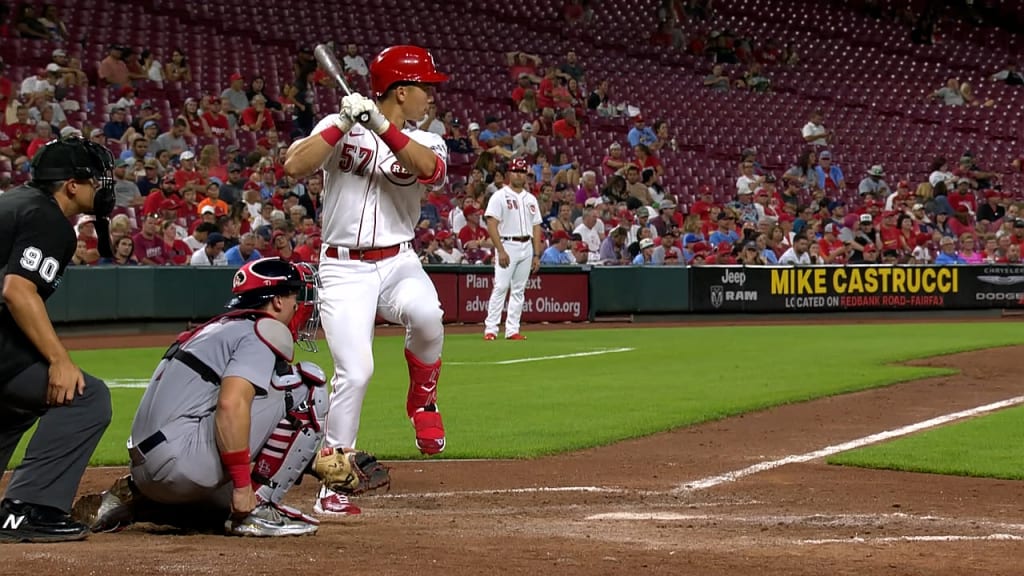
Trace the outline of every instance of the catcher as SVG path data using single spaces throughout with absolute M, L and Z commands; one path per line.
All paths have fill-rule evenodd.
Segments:
M 217 510 L 227 534 L 243 536 L 286 536 L 314 534 L 320 522 L 282 503 L 285 494 L 308 471 L 338 491 L 354 494 L 389 486 L 388 471 L 369 454 L 320 449 L 327 404 L 324 372 L 313 362 L 293 363 L 295 341 L 314 351 L 319 318 L 316 271 L 309 267 L 269 257 L 243 265 L 234 276 L 230 311 L 178 337 L 158 364 L 134 418 L 128 446 L 132 472 L 101 494 L 83 497 L 75 506 L 73 516 L 94 531 L 110 531 L 144 519 L 144 512 L 189 507 Z

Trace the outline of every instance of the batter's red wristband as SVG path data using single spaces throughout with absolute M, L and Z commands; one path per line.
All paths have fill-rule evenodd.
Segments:
M 396 153 L 402 150 L 409 143 L 410 138 L 399 130 L 394 124 L 390 124 L 388 128 L 384 133 L 380 134 L 380 137 L 391 150 Z
M 337 126 L 332 125 L 320 132 L 321 137 L 330 145 L 334 148 L 344 135 L 341 129 Z
M 221 452 L 220 457 L 221 461 L 231 478 L 235 488 L 243 488 L 251 486 L 251 478 L 250 465 L 251 457 L 249 449 L 230 452 Z

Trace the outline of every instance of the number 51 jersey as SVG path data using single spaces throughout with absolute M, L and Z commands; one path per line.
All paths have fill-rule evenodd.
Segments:
M 53 197 L 31 186 L 21 186 L 0 194 L 0 287 L 8 275 L 18 275 L 32 282 L 43 301 L 47 300 L 58 287 L 67 264 L 74 254 L 77 244 L 73 227 Z M 9 379 L 32 364 L 43 359 L 34 346 L 23 333 L 0 295 L 0 381 Z M 89 305 L 83 301 L 77 305 Z
M 325 244 L 350 248 L 388 247 L 412 240 L 421 213 L 421 200 L 428 189 L 417 177 L 400 164 L 391 149 L 373 132 L 357 123 L 342 139 L 324 162 L 324 184 L 322 238 Z M 443 137 L 430 132 L 407 128 L 402 131 L 411 139 L 430 149 L 441 159 L 443 166 L 441 176 L 433 187 L 445 185 L 448 153 Z M 315 135 L 333 123 L 330 115 L 321 121 L 314 130 Z

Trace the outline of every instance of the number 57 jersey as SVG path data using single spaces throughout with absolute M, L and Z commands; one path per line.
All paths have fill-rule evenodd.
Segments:
M 323 164 L 324 182 L 322 237 L 324 244 L 352 248 L 388 247 L 411 241 L 420 216 L 421 200 L 428 189 L 417 177 L 399 163 L 394 153 L 377 135 L 362 125 L 356 124 L 341 140 Z M 430 186 L 437 187 L 445 185 L 448 153 L 443 137 L 430 132 L 406 128 L 403 132 L 411 139 L 432 150 L 442 161 L 444 168 L 438 181 Z M 332 124 L 332 117 L 326 117 L 314 128 L 314 135 Z

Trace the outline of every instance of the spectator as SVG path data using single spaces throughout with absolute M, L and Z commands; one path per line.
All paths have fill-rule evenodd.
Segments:
M 219 233 L 216 223 L 216 219 L 211 212 L 208 216 L 204 214 L 204 221 L 198 224 L 191 235 L 188 236 L 183 240 L 192 252 L 198 251 L 205 247 L 210 234 L 215 233 Z M 210 220 L 205 220 L 206 218 L 210 218 Z
M 824 119 L 821 111 L 816 110 L 811 113 L 808 123 L 802 129 L 802 135 L 805 143 L 815 147 L 822 147 L 826 146 L 832 141 L 834 134 L 823 125 Z
M 712 247 L 716 247 L 720 244 L 726 244 L 731 245 L 739 241 L 739 235 L 735 229 L 736 219 L 731 211 L 723 211 L 717 215 L 717 230 L 710 234 L 709 241 Z
M 129 80 L 135 82 L 148 80 L 148 70 L 145 69 L 139 59 L 140 52 L 129 48 L 125 48 L 123 54 L 123 59 L 128 70 L 129 74 Z
M 260 252 L 256 249 L 257 241 L 257 237 L 255 233 L 250 232 L 241 236 L 238 245 L 228 249 L 225 255 L 228 265 L 239 267 L 244 264 L 262 258 Z
M 199 105 L 197 99 L 189 97 L 185 100 L 183 106 L 181 115 L 178 118 L 186 121 L 186 136 L 191 137 L 206 137 L 213 136 L 210 128 L 203 116 L 199 112 Z
M 40 148 L 48 142 L 53 139 L 53 127 L 46 121 L 40 120 L 36 125 L 35 137 L 30 142 L 27 148 L 26 153 L 29 158 L 33 158 L 38 150 Z
M 168 151 L 172 157 L 182 155 L 187 149 L 188 145 L 184 137 L 186 132 L 187 124 L 183 119 L 177 118 L 169 131 L 159 135 L 149 147 L 149 153 L 155 155 L 164 150 Z
M 234 139 L 234 134 L 229 117 L 221 111 L 222 103 L 221 98 L 215 95 L 210 95 L 204 98 L 203 111 L 201 118 L 209 128 L 209 132 L 213 137 L 220 138 Z
M 462 251 L 456 247 L 456 236 L 449 230 L 439 230 L 434 238 L 437 244 L 435 254 L 439 257 L 441 262 L 447 264 L 461 264 L 466 262 L 466 258 Z
M 562 118 L 554 122 L 552 129 L 552 135 L 559 138 L 570 139 L 579 139 L 581 136 L 581 128 L 575 112 L 572 108 L 566 108 L 562 113 Z
M 145 198 L 154 189 L 159 187 L 158 163 L 155 158 L 146 158 L 143 162 L 143 176 L 135 178 L 135 183 L 141 195 Z
M 21 5 L 15 18 L 14 23 L 14 29 L 21 38 L 38 39 L 50 39 L 50 36 L 45 26 L 35 15 L 35 8 L 30 4 L 26 3 Z
M 944 87 L 935 91 L 928 96 L 927 100 L 939 100 L 943 105 L 950 106 L 964 106 L 965 100 L 961 91 L 959 81 L 955 78 L 949 79 Z
M 262 95 L 256 94 L 251 101 L 251 106 L 245 109 L 241 116 L 241 127 L 245 130 L 254 132 L 258 132 L 276 129 L 274 120 L 271 112 L 267 107 L 267 101 Z
M 126 110 L 121 107 L 116 107 L 111 112 L 109 121 L 104 124 L 103 132 L 108 141 L 115 141 L 121 143 L 122 145 L 128 141 L 129 137 L 137 133 L 126 120 Z
M 644 238 L 638 242 L 639 252 L 632 261 L 632 265 L 653 265 L 654 242 L 649 238 Z
M 65 87 L 83 86 L 88 84 L 88 80 L 87 76 L 81 68 L 81 63 L 76 59 L 70 58 L 65 50 L 60 47 L 52 51 L 51 56 L 52 63 L 57 65 L 61 83 Z M 0 110 L 4 110 L 1 106 Z
M 194 251 L 190 257 L 189 264 L 193 266 L 227 266 L 228 262 L 224 252 L 225 242 L 225 238 L 219 232 L 212 232 L 208 234 L 205 242 L 201 248 Z
M 172 52 L 171 58 L 164 68 L 166 79 L 171 82 L 191 82 L 192 78 L 188 61 L 183 52 L 180 48 L 175 48 Z
M 124 59 L 124 48 L 118 45 L 111 45 L 108 54 L 100 63 L 98 72 L 99 78 L 116 90 L 130 83 L 130 74 L 126 63 Z
M 614 114 L 614 110 L 609 103 L 609 80 L 603 79 L 589 95 L 587 101 L 587 109 L 597 111 L 600 116 L 610 116 Z
M 634 149 L 641 144 L 649 146 L 657 141 L 657 135 L 651 127 L 645 125 L 645 121 L 642 115 L 638 115 L 633 118 L 634 127 L 628 132 L 627 139 L 630 145 Z
M 994 100 L 990 99 L 983 101 L 977 99 L 974 95 L 972 85 L 967 82 L 963 82 L 960 87 L 961 94 L 966 105 L 973 106 L 979 106 L 990 107 L 994 106 Z
M 573 231 L 573 234 L 578 234 L 582 241 L 586 243 L 591 254 L 588 261 L 596 261 L 600 259 L 599 251 L 604 234 L 604 224 L 598 217 L 594 207 L 588 207 L 584 209 L 579 223 Z
M 755 175 L 754 170 L 754 163 L 751 161 L 747 161 L 740 164 L 740 175 L 736 181 L 737 196 L 751 195 L 751 200 L 753 192 L 761 186 L 764 181 L 764 177 Z
M 365 61 L 358 51 L 358 45 L 351 43 L 346 46 L 346 52 L 342 59 L 342 63 L 346 79 L 351 84 L 355 84 L 354 80 L 359 80 L 363 84 L 368 76 L 368 67 Z
M 520 51 L 506 52 L 506 60 L 509 70 L 510 78 L 517 81 L 521 76 L 525 74 L 532 84 L 540 84 L 541 78 L 538 74 L 538 68 L 541 63 L 541 59 L 538 55 L 530 54 Z
M 115 206 L 119 208 L 130 209 L 133 216 L 134 210 L 143 206 L 145 202 L 140 190 L 133 178 L 127 175 L 128 162 L 119 159 L 115 162 L 115 166 L 113 171 L 115 200 Z M 141 163 L 138 167 L 142 168 Z
M 501 119 L 495 116 L 488 116 L 485 120 L 485 129 L 479 134 L 478 139 L 481 145 L 486 149 L 492 149 L 498 145 L 510 151 L 512 150 L 513 139 L 509 132 L 500 126 Z
M 746 265 L 769 265 L 768 261 L 758 248 L 758 245 L 756 241 L 747 241 L 744 245 L 742 250 L 737 258 L 737 262 Z
M 883 198 L 892 193 L 888 185 L 884 180 L 884 168 L 880 165 L 873 165 L 867 172 L 867 176 L 861 181 L 858 187 L 858 191 L 861 196 L 872 194 L 877 198 Z
M 1017 69 L 1016 64 L 1013 60 L 1009 60 L 1005 69 L 997 73 L 991 77 L 991 81 L 996 82 L 1001 81 L 1010 86 L 1024 86 L 1024 74 L 1021 74 Z
M 730 88 L 730 80 L 728 75 L 724 74 L 722 65 L 718 64 L 718 65 L 713 66 L 711 73 L 704 77 L 703 83 L 705 87 L 711 89 L 712 91 L 727 92 Z
M 162 63 L 156 59 L 155 55 L 149 49 L 144 49 L 140 54 L 140 59 L 142 68 L 145 72 L 148 80 L 161 85 L 164 80 L 163 67 Z
M 779 259 L 779 265 L 812 265 L 811 255 L 809 252 L 809 239 L 801 233 L 795 237 L 793 244 Z
M 143 103 L 138 113 L 133 117 L 132 126 L 137 132 L 141 132 L 150 142 L 153 142 L 159 134 L 160 122 L 162 115 L 156 111 L 152 103 L 147 101 Z
M 222 106 L 224 112 L 229 116 L 232 126 L 237 126 L 242 113 L 250 106 L 249 100 L 244 90 L 244 79 L 242 75 L 236 72 L 229 77 L 229 88 L 225 89 L 221 94 Z
M 664 234 L 660 236 L 660 244 L 652 251 L 652 264 L 657 265 L 676 265 L 686 263 L 681 249 L 676 244 L 678 240 L 675 231 L 670 229 Z
M 955 240 L 947 236 L 943 236 L 939 243 L 940 247 L 940 253 L 936 256 L 934 264 L 939 265 L 962 265 L 967 263 L 962 257 L 955 253 Z
M 841 168 L 832 162 L 832 156 L 829 150 L 824 150 L 819 153 L 818 164 L 815 168 L 818 188 L 824 190 L 828 198 L 837 198 L 841 195 L 845 188 L 845 182 L 843 173 Z
M 959 254 L 966 264 L 981 264 L 985 263 L 985 255 L 981 252 L 976 250 L 976 245 L 975 236 L 970 233 L 963 233 L 960 238 L 960 243 L 961 249 Z
M 626 167 L 625 174 L 626 187 L 625 191 L 627 195 L 640 201 L 642 205 L 649 206 L 653 204 L 653 200 L 651 197 L 648 187 L 641 182 L 640 177 L 640 169 L 635 165 L 631 164 Z
M 130 265 L 138 265 L 138 260 L 135 256 L 135 242 L 130 236 L 126 236 L 111 242 L 114 244 L 113 255 L 109 258 L 99 258 L 98 263 L 102 265 L 117 265 L 121 266 Z
M 161 231 L 161 239 L 163 243 L 163 254 L 164 264 L 171 265 L 184 265 L 188 263 L 191 256 L 191 251 L 183 240 L 179 239 L 177 226 L 173 220 L 166 220 L 160 225 Z
M 761 64 L 757 62 L 752 62 L 744 74 L 742 79 L 737 81 L 737 87 L 746 89 L 751 92 L 760 93 L 766 93 L 771 91 L 771 80 L 765 76 Z
M 38 68 L 35 75 L 26 78 L 21 82 L 19 93 L 22 97 L 23 101 L 31 106 L 47 91 L 54 88 L 50 81 L 52 71 L 59 69 L 56 65 L 48 65 L 48 67 Z
M 538 153 L 538 143 L 534 133 L 534 127 L 532 123 L 526 122 L 521 126 L 521 131 L 514 136 L 512 142 L 512 149 L 515 155 L 520 156 L 525 156 L 532 158 Z
M 602 176 L 608 177 L 619 172 L 628 166 L 635 166 L 624 159 L 622 155 L 622 146 L 617 142 L 613 142 L 608 148 L 608 153 L 602 161 Z
M 142 167 L 149 154 L 149 143 L 147 139 L 137 134 L 130 139 L 131 144 L 129 148 L 122 152 L 120 159 L 124 160 L 129 168 Z
M 551 244 L 541 255 L 540 263 L 544 265 L 570 265 L 576 261 L 568 250 L 571 236 L 564 230 L 557 230 L 552 234 Z
M 654 169 L 659 178 L 664 172 L 664 168 L 657 156 L 652 154 L 648 146 L 641 144 L 633 148 L 636 155 L 635 163 L 642 171 L 648 168 Z
M 631 263 L 632 258 L 630 256 L 627 242 L 629 234 L 629 230 L 623 226 L 616 226 L 609 233 L 602 242 L 599 251 L 600 260 L 603 264 L 610 265 L 625 265 Z M 563 251 L 560 253 L 566 264 L 572 264 L 571 256 Z M 566 233 L 565 238 L 569 238 Z
M 584 82 L 585 72 L 581 65 L 580 65 L 575 51 L 570 50 L 566 55 L 566 59 L 559 68 L 560 72 L 568 78 L 572 78 L 578 82 Z
M 133 237 L 134 251 L 135 260 L 144 265 L 164 265 L 163 240 L 159 233 L 161 224 L 159 212 L 146 214 L 143 220 L 141 231 Z

